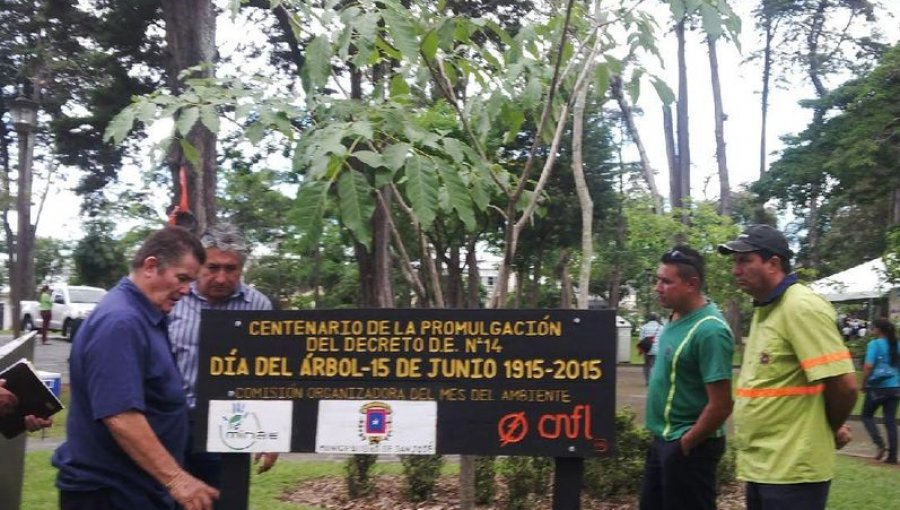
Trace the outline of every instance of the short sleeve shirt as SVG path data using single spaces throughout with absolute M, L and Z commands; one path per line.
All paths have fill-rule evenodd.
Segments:
M 665 325 L 657 338 L 659 349 L 654 367 L 650 376 L 645 419 L 646 426 L 654 435 L 665 440 L 677 440 L 694 425 L 708 402 L 706 384 L 732 379 L 733 335 L 715 304 L 707 304 Z M 724 435 L 724 425 L 716 433 L 717 438 Z
M 865 363 L 876 367 L 880 364 L 890 364 L 890 358 L 888 341 L 885 337 L 872 340 L 868 344 L 865 359 Z M 895 388 L 900 387 L 900 371 L 895 367 L 895 375 L 885 380 L 873 384 L 867 383 L 867 387 L 878 388 Z
M 129 411 L 139 411 L 144 415 L 157 438 L 170 454 L 181 463 L 187 442 L 188 427 L 187 406 L 178 371 L 168 345 L 165 315 L 127 278 L 123 278 L 102 300 L 81 327 L 73 343 L 70 356 L 71 398 L 67 423 L 67 439 L 54 453 L 51 463 L 59 469 L 56 485 L 60 490 L 72 491 L 109 490 L 115 508 L 152 509 L 172 509 L 175 504 L 162 486 L 131 459 L 119 446 L 102 420 Z
M 757 483 L 786 484 L 823 482 L 834 478 L 834 436 L 826 417 L 823 379 L 854 372 L 850 355 L 836 327 L 836 314 L 830 303 L 803 285 L 793 284 L 788 287 L 779 298 L 755 309 L 737 386 L 734 416 L 734 444 L 738 453 L 737 471 L 740 479 Z
M 648 337 L 654 338 L 650 349 L 647 354 L 656 356 L 658 352 L 658 336 L 662 327 L 662 326 L 658 321 L 652 320 L 643 325 L 640 329 L 639 334 L 639 339 L 642 340 Z

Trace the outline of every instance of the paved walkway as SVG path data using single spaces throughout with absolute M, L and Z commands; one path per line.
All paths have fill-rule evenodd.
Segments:
M 617 407 L 630 406 L 636 413 L 640 423 L 643 419 L 646 390 L 640 365 L 620 364 L 617 369 Z M 51 336 L 49 345 L 35 345 L 35 366 L 40 370 L 60 373 L 63 384 L 69 384 L 68 363 L 70 344 L 64 337 Z M 869 457 L 874 455 L 875 449 L 858 417 L 853 417 L 849 422 L 854 440 L 840 452 L 851 456 Z M 36 434 L 28 440 L 28 450 L 40 450 L 55 449 L 62 439 L 48 438 L 41 439 Z M 0 338 L 0 345 L 10 340 L 8 336 Z M 312 456 L 316 454 L 291 454 L 300 457 Z M 322 459 L 322 455 L 316 455 L 317 459 Z

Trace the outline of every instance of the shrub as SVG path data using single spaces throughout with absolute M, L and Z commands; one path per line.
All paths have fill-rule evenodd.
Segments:
M 717 469 L 717 488 L 734 483 L 736 480 L 736 451 L 729 441 L 725 453 L 719 463 Z
M 359 498 L 367 495 L 371 493 L 374 487 L 370 474 L 371 469 L 377 459 L 377 455 L 363 455 L 357 454 L 347 459 L 345 466 L 346 478 L 348 493 L 351 498 Z
M 493 502 L 496 492 L 495 476 L 496 470 L 495 457 L 489 456 L 479 456 L 475 458 L 475 499 L 476 505 L 487 505 Z
M 506 504 L 506 510 L 529 510 L 533 504 L 532 494 L 545 494 L 550 482 L 553 466 L 551 459 L 538 457 L 526 457 L 516 456 L 504 458 L 501 462 L 499 470 L 507 486 L 508 496 Z M 547 467 L 549 463 L 549 471 Z
M 627 407 L 617 412 L 615 417 L 617 451 L 615 457 L 593 458 L 585 461 L 585 489 L 593 497 L 598 499 L 633 494 L 639 491 L 647 451 L 651 440 L 649 432 L 641 426 L 635 425 L 635 412 Z
M 405 494 L 408 500 L 415 502 L 425 501 L 431 496 L 444 463 L 444 458 L 440 455 L 403 455 L 401 459 L 406 484 L 405 489 Z

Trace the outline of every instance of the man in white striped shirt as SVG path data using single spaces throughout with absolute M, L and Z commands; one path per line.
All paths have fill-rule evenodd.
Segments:
M 242 282 L 242 273 L 249 251 L 246 241 L 236 227 L 227 223 L 219 223 L 209 227 L 200 240 L 206 252 L 206 262 L 200 269 L 197 280 L 191 285 L 190 292 L 179 301 L 169 314 L 169 334 L 172 351 L 181 374 L 191 416 L 191 430 L 193 430 L 193 413 L 196 403 L 196 386 L 199 363 L 199 334 L 201 311 L 205 309 L 226 310 L 272 310 L 272 303 L 265 295 Z M 220 488 L 221 476 L 221 455 L 216 453 L 194 452 L 191 438 L 185 458 L 185 468 L 194 476 L 214 487 Z M 255 462 L 260 462 L 259 472 L 268 471 L 277 459 L 277 453 L 256 454 Z

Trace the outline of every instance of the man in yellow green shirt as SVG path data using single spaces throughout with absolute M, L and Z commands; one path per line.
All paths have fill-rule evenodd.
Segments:
M 708 302 L 703 293 L 704 263 L 701 254 L 686 246 L 677 246 L 663 255 L 657 273 L 656 290 L 661 306 L 672 310 L 671 319 L 657 335 L 658 355 L 650 376 L 645 417 L 646 426 L 653 436 L 646 460 L 641 489 L 640 510 L 714 510 L 716 506 L 716 479 L 717 465 L 725 450 L 724 423 L 732 409 L 731 381 L 732 377 L 733 336 L 715 304 Z
M 844 424 L 855 403 L 857 388 L 851 357 L 836 327 L 836 314 L 830 303 L 800 283 L 791 270 L 790 260 L 793 254 L 783 233 L 767 225 L 751 225 L 735 239 L 719 246 L 718 251 L 733 258 L 733 274 L 739 287 L 754 298 L 754 313 L 735 393 L 734 428 L 734 445 L 737 450 L 737 477 L 747 482 L 747 510 L 821 510 L 826 506 L 830 482 L 834 475 L 834 451 L 850 441 L 849 429 Z

